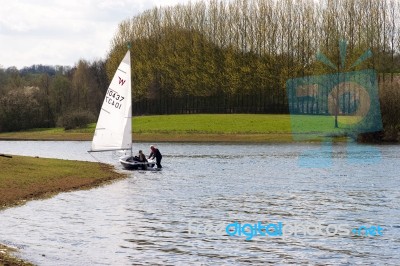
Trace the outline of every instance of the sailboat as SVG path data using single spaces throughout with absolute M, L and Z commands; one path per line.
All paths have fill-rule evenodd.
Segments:
M 130 151 L 129 155 L 122 156 L 119 161 L 125 169 L 131 170 L 144 169 L 142 170 L 152 169 L 156 163 L 153 159 L 146 162 L 139 161 L 138 157 L 132 155 L 132 117 L 131 74 L 130 51 L 128 50 L 117 69 L 106 93 L 98 119 L 95 131 L 93 138 L 90 152 L 115 151 L 121 150 Z

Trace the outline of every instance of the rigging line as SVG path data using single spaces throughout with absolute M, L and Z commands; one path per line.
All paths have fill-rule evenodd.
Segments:
M 101 164 L 102 162 L 93 155 L 91 151 L 90 153 L 88 150 L 89 155 L 98 163 Z

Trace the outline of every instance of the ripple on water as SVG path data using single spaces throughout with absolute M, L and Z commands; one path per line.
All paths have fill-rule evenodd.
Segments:
M 86 191 L 64 193 L 47 200 L 29 202 L 23 206 L 2 211 L 0 223 L 0 242 L 17 247 L 21 250 L 21 256 L 40 265 L 166 265 L 187 265 L 191 264 L 218 265 L 312 264 L 327 265 L 377 264 L 396 265 L 400 260 L 399 251 L 400 233 L 400 208 L 399 177 L 396 169 L 400 148 L 396 146 L 379 147 L 381 154 L 379 163 L 375 164 L 371 161 L 362 165 L 353 164 L 358 160 L 348 161 L 346 144 L 334 146 L 332 156 L 325 152 L 305 153 L 312 158 L 331 160 L 331 168 L 312 168 L 300 167 L 298 156 L 308 150 L 318 149 L 318 146 L 301 144 L 281 145 L 227 145 L 171 144 L 166 143 L 159 146 L 164 156 L 163 163 L 164 169 L 160 172 L 135 172 L 127 179 L 105 186 Z M 230 237 L 224 232 L 226 225 L 236 221 L 242 223 L 272 222 L 296 223 L 347 224 L 352 226 L 379 225 L 385 229 L 383 236 L 375 237 L 343 236 L 290 236 L 286 237 L 256 236 L 251 240 L 245 240 L 244 236 Z M 73 143 L 74 150 L 65 149 L 72 143 L 14 142 L 2 142 L 3 152 L 21 153 L 31 155 L 92 160 L 85 152 L 90 145 L 86 142 Z M 97 155 L 102 161 L 116 164 L 114 154 Z M 360 150 L 352 149 L 351 158 L 365 159 L 367 155 Z M 137 146 L 147 147 L 146 143 Z M 41 145 L 45 145 L 48 154 Z

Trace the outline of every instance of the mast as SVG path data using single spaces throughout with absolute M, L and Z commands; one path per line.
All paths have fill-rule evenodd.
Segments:
M 132 103 L 132 85 L 130 81 L 131 91 L 130 95 L 131 105 L 130 119 L 131 127 L 131 132 L 130 137 L 131 135 L 131 142 L 130 155 L 133 159 L 133 141 L 133 135 L 132 118 L 133 114 Z M 131 48 L 131 44 L 132 43 L 128 42 L 127 47 L 128 47 L 129 55 L 130 55 Z M 131 64 L 129 64 L 129 71 L 131 74 Z M 132 76 L 130 75 L 129 75 L 130 77 Z

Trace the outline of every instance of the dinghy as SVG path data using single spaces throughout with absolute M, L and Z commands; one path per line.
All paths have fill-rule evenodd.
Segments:
M 130 154 L 120 157 L 119 161 L 126 170 L 152 170 L 155 165 L 155 160 L 149 160 L 146 162 L 139 161 L 138 157 L 132 155 L 132 113 L 131 78 L 131 74 L 130 51 L 128 50 L 115 73 L 110 85 L 106 93 L 104 100 L 98 119 L 94 135 L 90 152 L 115 151 L 121 150 L 130 151 Z

